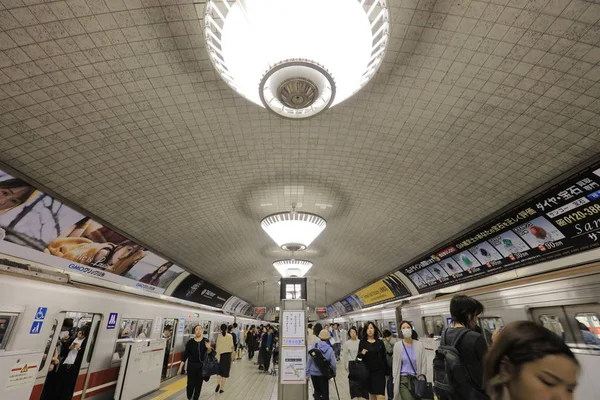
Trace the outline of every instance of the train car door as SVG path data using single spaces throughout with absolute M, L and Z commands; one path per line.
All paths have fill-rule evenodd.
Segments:
M 176 318 L 164 318 L 162 339 L 166 339 L 166 348 L 163 363 L 163 367 L 161 380 L 166 380 L 176 375 L 177 371 L 175 367 L 179 368 L 179 363 L 177 363 L 175 348 L 177 335 L 178 335 L 180 320 Z M 182 333 L 183 329 L 181 329 Z
M 40 371 L 36 380 L 36 385 L 31 393 L 30 400 L 64 398 L 70 398 L 78 400 L 82 400 L 88 375 L 89 366 L 92 356 L 102 316 L 98 314 L 66 311 L 59 313 L 55 319 L 54 327 L 49 338 L 45 353 L 40 365 Z M 81 330 L 82 334 L 77 333 Z

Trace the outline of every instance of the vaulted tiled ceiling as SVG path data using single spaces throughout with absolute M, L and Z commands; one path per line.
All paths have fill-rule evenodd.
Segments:
M 493 0 L 391 0 L 392 37 L 384 63 L 373 81 L 353 98 L 315 118 L 303 121 L 285 121 L 242 99 L 219 79 L 209 60 L 192 0 L 0 0 L 0 160 L 150 246 L 188 269 L 256 305 L 273 303 L 277 289 L 272 261 L 286 256 L 262 231 L 258 222 L 269 213 L 288 210 L 295 201 L 299 210 L 317 213 L 328 219 L 327 229 L 301 257 L 315 262 L 309 276 L 317 278 L 317 297 L 310 277 L 311 304 L 324 305 L 366 284 L 600 151 L 600 25 L 600 4 L 576 0 Z M 258 294 L 256 282 L 265 279 L 265 294 Z M 290 30 L 301 39 L 301 31 Z

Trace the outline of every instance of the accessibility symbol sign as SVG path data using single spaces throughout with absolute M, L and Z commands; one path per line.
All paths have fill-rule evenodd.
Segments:
M 38 334 L 40 333 L 42 329 L 43 321 L 34 321 L 32 324 L 29 334 Z
M 47 307 L 38 307 L 34 320 L 44 320 L 46 316 L 47 312 Z

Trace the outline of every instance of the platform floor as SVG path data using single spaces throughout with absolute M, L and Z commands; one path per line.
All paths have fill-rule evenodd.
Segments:
M 218 394 L 214 392 L 216 385 L 216 377 L 212 377 L 208 382 L 204 382 L 201 394 L 200 400 L 216 399 L 221 400 L 277 400 L 277 383 L 279 378 L 258 370 L 258 367 L 253 362 L 243 359 L 234 362 L 231 369 L 231 376 L 227 381 L 224 393 Z M 186 400 L 186 375 L 165 381 L 159 390 L 140 399 L 146 400 Z M 342 365 L 338 363 L 339 376 L 337 383 L 341 400 L 350 400 L 348 385 Z M 331 379 L 330 388 L 330 400 L 337 400 L 335 388 Z M 309 399 L 312 399 L 312 386 L 310 386 Z

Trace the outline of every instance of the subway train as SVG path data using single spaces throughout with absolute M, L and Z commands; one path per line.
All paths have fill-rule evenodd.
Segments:
M 600 383 L 598 379 L 600 368 L 600 263 L 589 264 L 462 291 L 459 293 L 474 297 L 484 305 L 485 310 L 478 320 L 489 345 L 493 331 L 517 320 L 531 320 L 548 328 L 563 338 L 575 354 L 581 365 L 578 387 L 574 397 L 579 400 L 600 399 Z M 373 321 L 382 329 L 389 329 L 395 332 L 397 324 L 404 320 L 409 321 L 425 344 L 429 365 L 431 365 L 442 331 L 451 324 L 449 309 L 450 300 L 455 293 L 437 293 L 403 301 L 388 308 L 351 314 L 338 318 L 320 321 L 324 323 L 338 322 L 345 326 L 359 326 L 368 321 Z M 431 381 L 433 372 L 429 369 L 427 378 Z
M 2 399 L 40 399 L 54 353 L 65 318 L 72 321 L 75 329 L 84 325 L 90 329 L 74 393 L 73 399 L 104 399 L 113 398 L 125 345 L 129 342 L 164 338 L 167 344 L 163 364 L 163 380 L 173 376 L 177 373 L 186 341 L 192 336 L 194 325 L 201 324 L 205 327 L 205 334 L 214 343 L 222 323 L 231 324 L 237 322 L 241 329 L 260 322 L 249 318 L 237 317 L 196 307 L 80 284 L 32 276 L 25 277 L 0 270 L 0 390 Z M 30 373 L 21 374 L 25 378 L 11 379 L 13 373 L 25 363 Z

